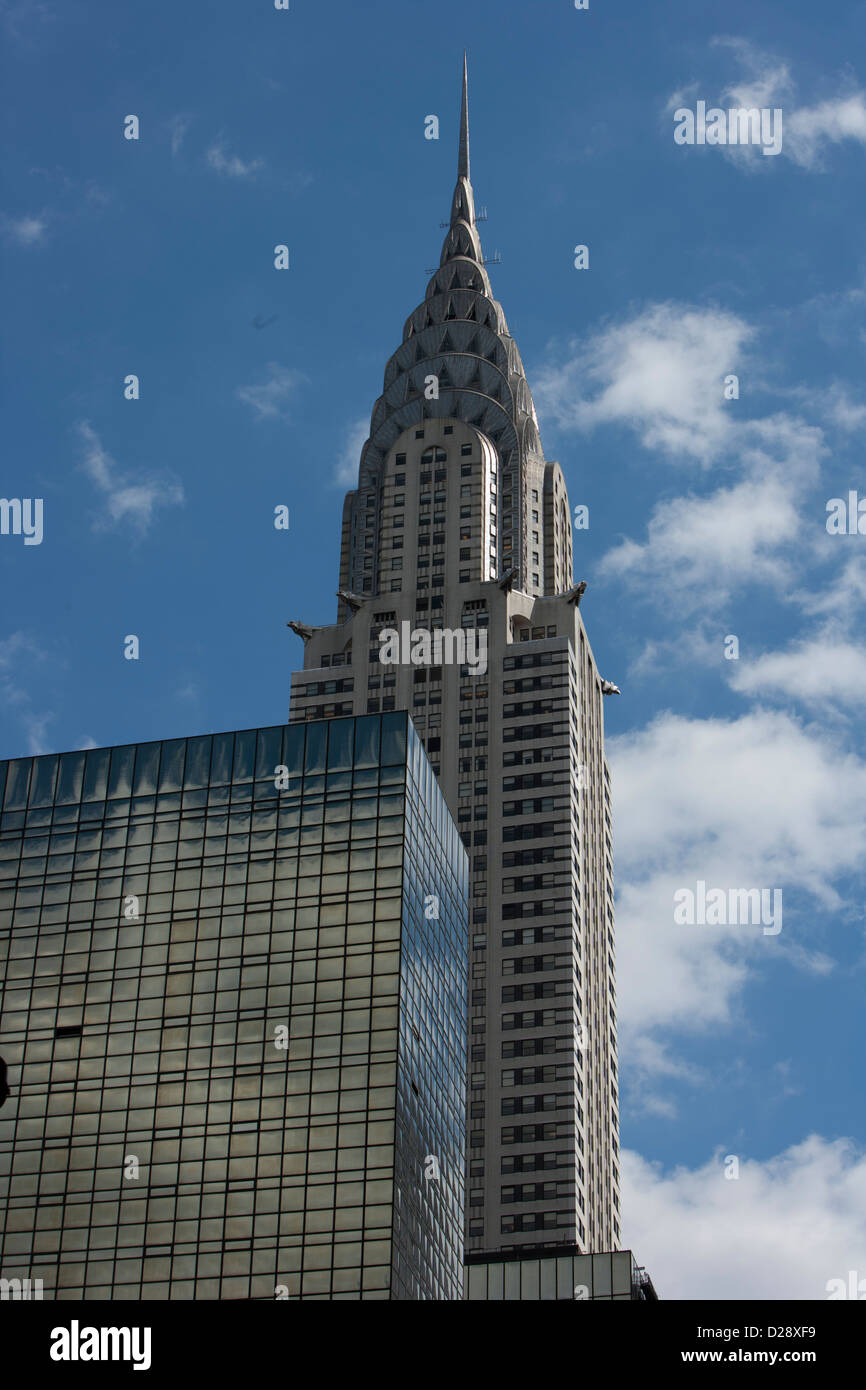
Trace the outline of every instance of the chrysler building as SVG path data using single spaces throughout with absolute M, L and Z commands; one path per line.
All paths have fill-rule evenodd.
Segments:
M 304 639 L 304 668 L 293 676 L 290 721 L 406 709 L 413 719 L 471 860 L 466 1252 L 472 1254 L 578 1247 L 581 1251 L 610 1251 L 620 1246 L 618 1112 L 610 782 L 603 741 L 603 700 L 617 689 L 600 677 L 579 608 L 586 585 L 574 579 L 570 507 L 562 468 L 544 456 L 535 407 L 515 340 L 492 290 L 478 231 L 470 173 L 467 82 L 464 64 L 457 179 L 440 262 L 389 361 L 359 463 L 358 485 L 344 499 L 337 619 L 330 625 L 289 624 Z M 449 662 L 446 643 L 438 665 L 408 660 L 382 664 L 381 633 L 460 630 L 486 642 L 484 665 Z

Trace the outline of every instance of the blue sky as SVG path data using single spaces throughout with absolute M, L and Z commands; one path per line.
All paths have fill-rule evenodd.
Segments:
M 43 544 L 0 535 L 0 757 L 263 724 L 287 718 L 290 674 L 302 653 L 285 620 L 334 617 L 341 507 L 387 361 L 438 257 L 454 181 L 462 47 L 469 48 L 472 169 L 486 252 L 503 254 L 491 273 L 533 388 L 547 456 L 563 463 L 572 503 L 590 506 L 590 530 L 575 533 L 576 569 L 590 584 L 582 609 L 601 669 L 624 693 L 605 704 L 614 787 L 625 1193 L 624 1233 L 667 1296 L 825 1296 L 826 1280 L 866 1269 L 866 1128 L 863 1109 L 866 706 L 866 536 L 827 534 L 827 501 L 866 487 L 866 250 L 866 5 L 837 0 L 831 25 L 814 3 L 641 4 L 440 0 L 436 7 L 295 0 L 286 14 L 265 0 L 187 5 L 0 0 L 3 35 L 2 241 L 4 497 L 44 498 Z M 696 884 L 783 889 L 783 931 L 673 925 L 672 892 Z M 675 144 L 673 112 L 706 104 L 783 109 L 783 151 Z M 273 270 L 275 244 L 290 246 L 291 270 Z M 126 374 L 140 376 L 141 400 L 124 400 Z M 142 659 L 124 660 L 123 638 L 138 635 Z M 426 115 L 440 116 L 440 140 L 424 140 Z M 589 270 L 573 268 L 575 244 L 590 247 Z M 126 115 L 139 116 L 140 140 L 122 138 Z M 276 505 L 289 506 L 290 530 L 273 529 Z M 723 399 L 727 374 L 739 376 L 739 399 Z M 739 1179 L 724 1178 L 724 1155 L 739 1157 Z M 739 659 L 724 660 L 725 636 L 738 636 Z

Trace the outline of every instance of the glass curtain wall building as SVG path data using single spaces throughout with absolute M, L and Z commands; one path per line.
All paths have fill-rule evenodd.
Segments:
M 464 1184 L 468 860 L 423 749 L 405 712 L 0 762 L 0 957 L 4 979 L 0 1042 L 11 1091 L 0 1113 L 3 1221 L 0 1276 L 43 1280 L 44 1297 L 63 1299 L 311 1298 L 316 1299 L 461 1298 Z
M 465 1298 L 475 1301 L 657 1301 L 657 1294 L 646 1270 L 638 1266 L 630 1250 L 587 1254 L 573 1249 L 556 1255 L 537 1256 L 529 1250 L 519 1257 L 502 1260 L 471 1257 L 466 1273 Z

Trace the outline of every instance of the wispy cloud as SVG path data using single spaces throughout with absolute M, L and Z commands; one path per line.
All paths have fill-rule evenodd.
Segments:
M 178 113 L 168 122 L 171 138 L 171 153 L 173 158 L 178 155 L 182 147 L 187 133 L 193 121 L 194 117 L 185 113 Z
M 657 1038 L 645 1033 L 632 1038 L 628 1049 L 630 1078 L 627 1089 L 627 1105 L 631 1115 L 645 1114 L 667 1119 L 675 1119 L 678 1113 L 677 1104 L 671 1095 L 661 1093 L 665 1083 L 678 1082 L 691 1086 L 706 1084 L 706 1071 L 687 1060 L 674 1056 L 668 1046 Z
M 34 757 L 52 750 L 46 736 L 48 727 L 55 717 L 54 712 L 42 713 L 44 714 L 30 713 L 21 716 L 27 738 L 27 752 Z
M 630 680 L 638 678 L 646 678 L 678 671 L 685 667 L 695 670 L 701 667 L 717 666 L 722 648 L 722 635 L 718 622 L 704 617 L 693 628 L 688 628 L 678 621 L 675 634 L 667 638 L 653 637 L 646 638 L 638 655 L 630 660 L 627 668 Z
M 19 240 L 28 244 L 44 240 L 46 233 L 56 226 L 90 217 L 101 212 L 113 202 L 114 195 L 92 178 L 71 177 L 65 169 L 59 166 L 49 167 L 34 165 L 28 169 L 29 176 L 47 185 L 51 204 L 50 209 L 15 219 L 5 219 L 7 236 L 14 238 L 17 232 Z
M 795 387 L 781 393 L 793 397 L 807 406 L 830 424 L 846 434 L 862 429 L 866 423 L 866 404 L 852 397 L 845 385 L 840 382 L 833 382 L 830 386 L 819 388 L 804 386 Z
M 272 419 L 286 416 L 285 405 L 297 388 L 309 380 L 304 374 L 294 369 L 285 367 L 271 361 L 267 366 L 268 376 L 264 382 L 237 388 L 236 394 L 239 400 L 253 409 L 257 420 Z
M 770 584 L 778 589 L 792 582 L 793 556 L 788 552 L 801 529 L 800 517 L 783 474 L 747 481 L 701 496 L 680 497 L 656 505 L 648 524 L 646 542 L 640 543 L 628 538 L 604 553 L 598 574 L 619 579 L 642 591 L 647 600 L 657 606 L 659 601 L 682 612 L 715 610 L 726 605 L 733 593 L 750 583 Z
M 33 699 L 24 682 L 33 668 L 45 664 L 49 656 L 36 641 L 26 633 L 19 631 L 0 641 L 0 696 L 15 714 L 20 722 L 26 738 L 26 752 L 34 756 L 49 751 L 45 738 L 47 726 L 56 717 L 52 711 L 40 712 L 33 708 Z
M 97 433 L 87 421 L 82 421 L 76 427 L 83 451 L 82 468 L 104 498 L 105 508 L 97 523 L 98 528 L 130 523 L 142 534 L 148 529 L 158 508 L 184 504 L 184 495 L 181 483 L 167 475 L 161 476 L 153 475 L 134 479 L 123 472 L 104 448 Z
M 737 107 L 765 107 L 777 105 L 793 96 L 794 82 L 787 62 L 761 49 L 748 40 L 735 36 L 719 36 L 711 41 L 711 46 L 730 49 L 741 67 L 741 77 L 729 81 L 723 91 L 723 101 Z
M 351 488 L 357 486 L 361 451 L 369 436 L 369 416 L 359 418 L 348 427 L 345 433 L 345 442 L 338 458 L 334 473 L 334 485 Z
M 731 663 L 730 684 L 735 691 L 769 700 L 795 701 L 823 709 L 831 703 L 854 707 L 866 705 L 866 646 L 848 638 L 831 626 L 815 636 L 794 643 L 782 650 L 766 652 L 753 659 Z
M 810 615 L 830 618 L 847 628 L 866 611 L 866 557 L 855 555 L 848 558 L 826 588 L 797 595 L 803 611 Z
M 26 215 L 18 217 L 3 216 L 1 225 L 6 241 L 24 247 L 30 247 L 40 243 L 44 240 L 47 229 L 47 221 L 44 214 L 38 215 Z
M 17 40 L 31 39 L 34 25 L 54 20 L 56 16 L 56 8 L 45 0 L 0 0 L 0 19 L 9 36 Z
M 818 171 L 824 167 L 824 157 L 830 147 L 849 140 L 866 148 L 866 94 L 848 79 L 840 80 L 838 91 L 810 105 L 796 105 L 796 84 L 787 61 L 741 37 L 721 36 L 712 41 L 712 46 L 730 49 L 739 65 L 741 74 L 723 84 L 718 100 L 710 100 L 705 86 L 693 81 L 672 94 L 665 107 L 666 115 L 699 97 L 723 108 L 770 109 L 779 108 L 783 111 L 783 139 L 780 153 L 805 170 Z M 730 144 L 719 147 L 725 157 L 750 171 L 769 171 L 775 160 L 762 158 L 758 145 Z
M 34 639 L 21 631 L 11 634 L 8 638 L 0 639 L 0 673 L 7 674 L 19 667 L 24 658 L 29 658 L 44 662 L 47 658 L 47 654 Z
M 231 178 L 252 178 L 265 163 L 261 158 L 245 162 L 239 156 L 227 154 L 224 145 L 221 141 L 217 141 L 207 150 L 206 159 L 208 165 L 218 173 Z

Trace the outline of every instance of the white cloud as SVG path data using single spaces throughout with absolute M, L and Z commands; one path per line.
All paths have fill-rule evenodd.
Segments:
M 296 389 L 308 379 L 300 372 L 271 362 L 267 364 L 268 375 L 264 383 L 237 388 L 237 398 L 254 410 L 257 420 L 285 417 L 284 404 Z
M 850 139 L 866 146 L 866 99 L 863 92 L 856 91 L 846 96 L 822 102 L 816 106 L 796 109 L 788 117 L 784 127 L 785 148 L 792 159 L 806 169 L 817 169 L 821 167 L 822 146 Z
M 147 530 L 158 508 L 183 504 L 184 494 L 180 483 L 169 477 L 144 477 L 134 481 L 119 470 L 115 462 L 103 447 L 98 435 L 87 421 L 78 423 L 77 430 L 83 449 L 82 467 L 99 492 L 104 495 L 105 509 L 98 523 L 102 527 L 130 521 L 141 533 Z
M 839 890 L 840 878 L 861 872 L 866 854 L 866 765 L 826 735 L 785 713 L 760 710 L 735 719 L 694 720 L 667 712 L 644 729 L 607 740 L 614 784 L 614 843 L 616 847 L 619 1020 L 624 1040 L 671 1028 L 699 1031 L 732 1023 L 741 991 L 752 971 L 773 960 L 822 972 L 827 958 L 800 955 L 790 954 L 788 942 L 796 943 L 795 905 L 847 911 Z M 700 880 L 712 888 L 781 888 L 784 910 L 781 934 L 765 936 L 759 926 L 680 926 L 673 922 L 673 893 Z
M 647 528 L 648 539 L 643 545 L 629 538 L 605 553 L 598 567 L 599 577 L 616 577 L 642 589 L 648 601 L 667 610 L 687 611 L 710 610 L 725 605 L 734 591 L 751 582 L 785 586 L 791 579 L 791 562 L 781 551 L 799 534 L 800 522 L 787 482 L 781 477 L 769 477 L 763 480 L 744 482 L 702 497 L 676 498 L 656 505 Z
M 369 416 L 356 419 L 346 430 L 344 446 L 339 456 L 334 475 L 334 484 L 350 489 L 357 486 L 358 481 L 361 451 L 369 436 Z
M 745 321 L 726 311 L 667 303 L 651 306 L 630 321 L 608 327 L 583 344 L 572 343 L 567 361 L 545 366 L 537 375 L 533 393 L 540 415 L 549 414 L 559 428 L 588 431 L 601 424 L 621 423 L 633 428 L 646 448 L 658 449 L 682 461 L 711 464 L 726 446 L 732 427 L 731 404 L 724 400 L 724 376 L 744 370 L 746 346 L 755 332 Z
M 785 650 L 772 651 L 753 658 L 749 658 L 730 663 L 730 684 L 738 693 L 768 698 L 792 699 L 823 708 L 833 702 L 853 706 L 866 705 L 866 647 L 850 640 L 831 628 L 824 632 L 793 644 Z
M 21 246 L 28 247 L 41 243 L 44 239 L 47 228 L 47 223 L 44 215 L 36 216 L 27 215 L 16 218 L 4 216 L 2 224 L 7 240 Z
M 724 1147 L 700 1168 L 665 1171 L 633 1152 L 623 1151 L 622 1164 L 624 1243 L 647 1269 L 661 1298 L 712 1300 L 740 1299 L 825 1300 L 830 1279 L 847 1280 L 850 1269 L 866 1278 L 866 1156 L 849 1140 L 830 1141 L 815 1135 L 762 1162 L 739 1153 L 739 1178 L 726 1179 L 724 1158 L 730 1151 Z
M 250 178 L 263 166 L 264 162 L 261 158 L 246 162 L 234 155 L 227 155 L 223 143 L 218 141 L 207 150 L 206 159 L 208 165 L 218 173 L 233 178 Z
M 567 359 L 542 369 L 535 398 L 561 429 L 590 430 L 602 424 L 624 426 L 634 431 L 644 447 L 677 464 L 711 466 L 742 479 L 708 494 L 676 498 L 658 503 L 649 520 L 644 544 L 628 537 L 605 554 L 599 572 L 631 583 L 655 603 L 659 585 L 664 586 L 666 606 L 682 611 L 716 608 L 749 582 L 789 587 L 796 561 L 802 562 L 802 524 L 798 509 L 806 489 L 814 484 L 827 449 L 821 429 L 782 411 L 761 418 L 743 419 L 736 402 L 724 400 L 724 382 L 728 374 L 751 370 L 745 349 L 757 333 L 745 320 L 717 310 L 667 303 L 648 307 L 631 320 L 606 328 L 583 345 L 573 343 Z

